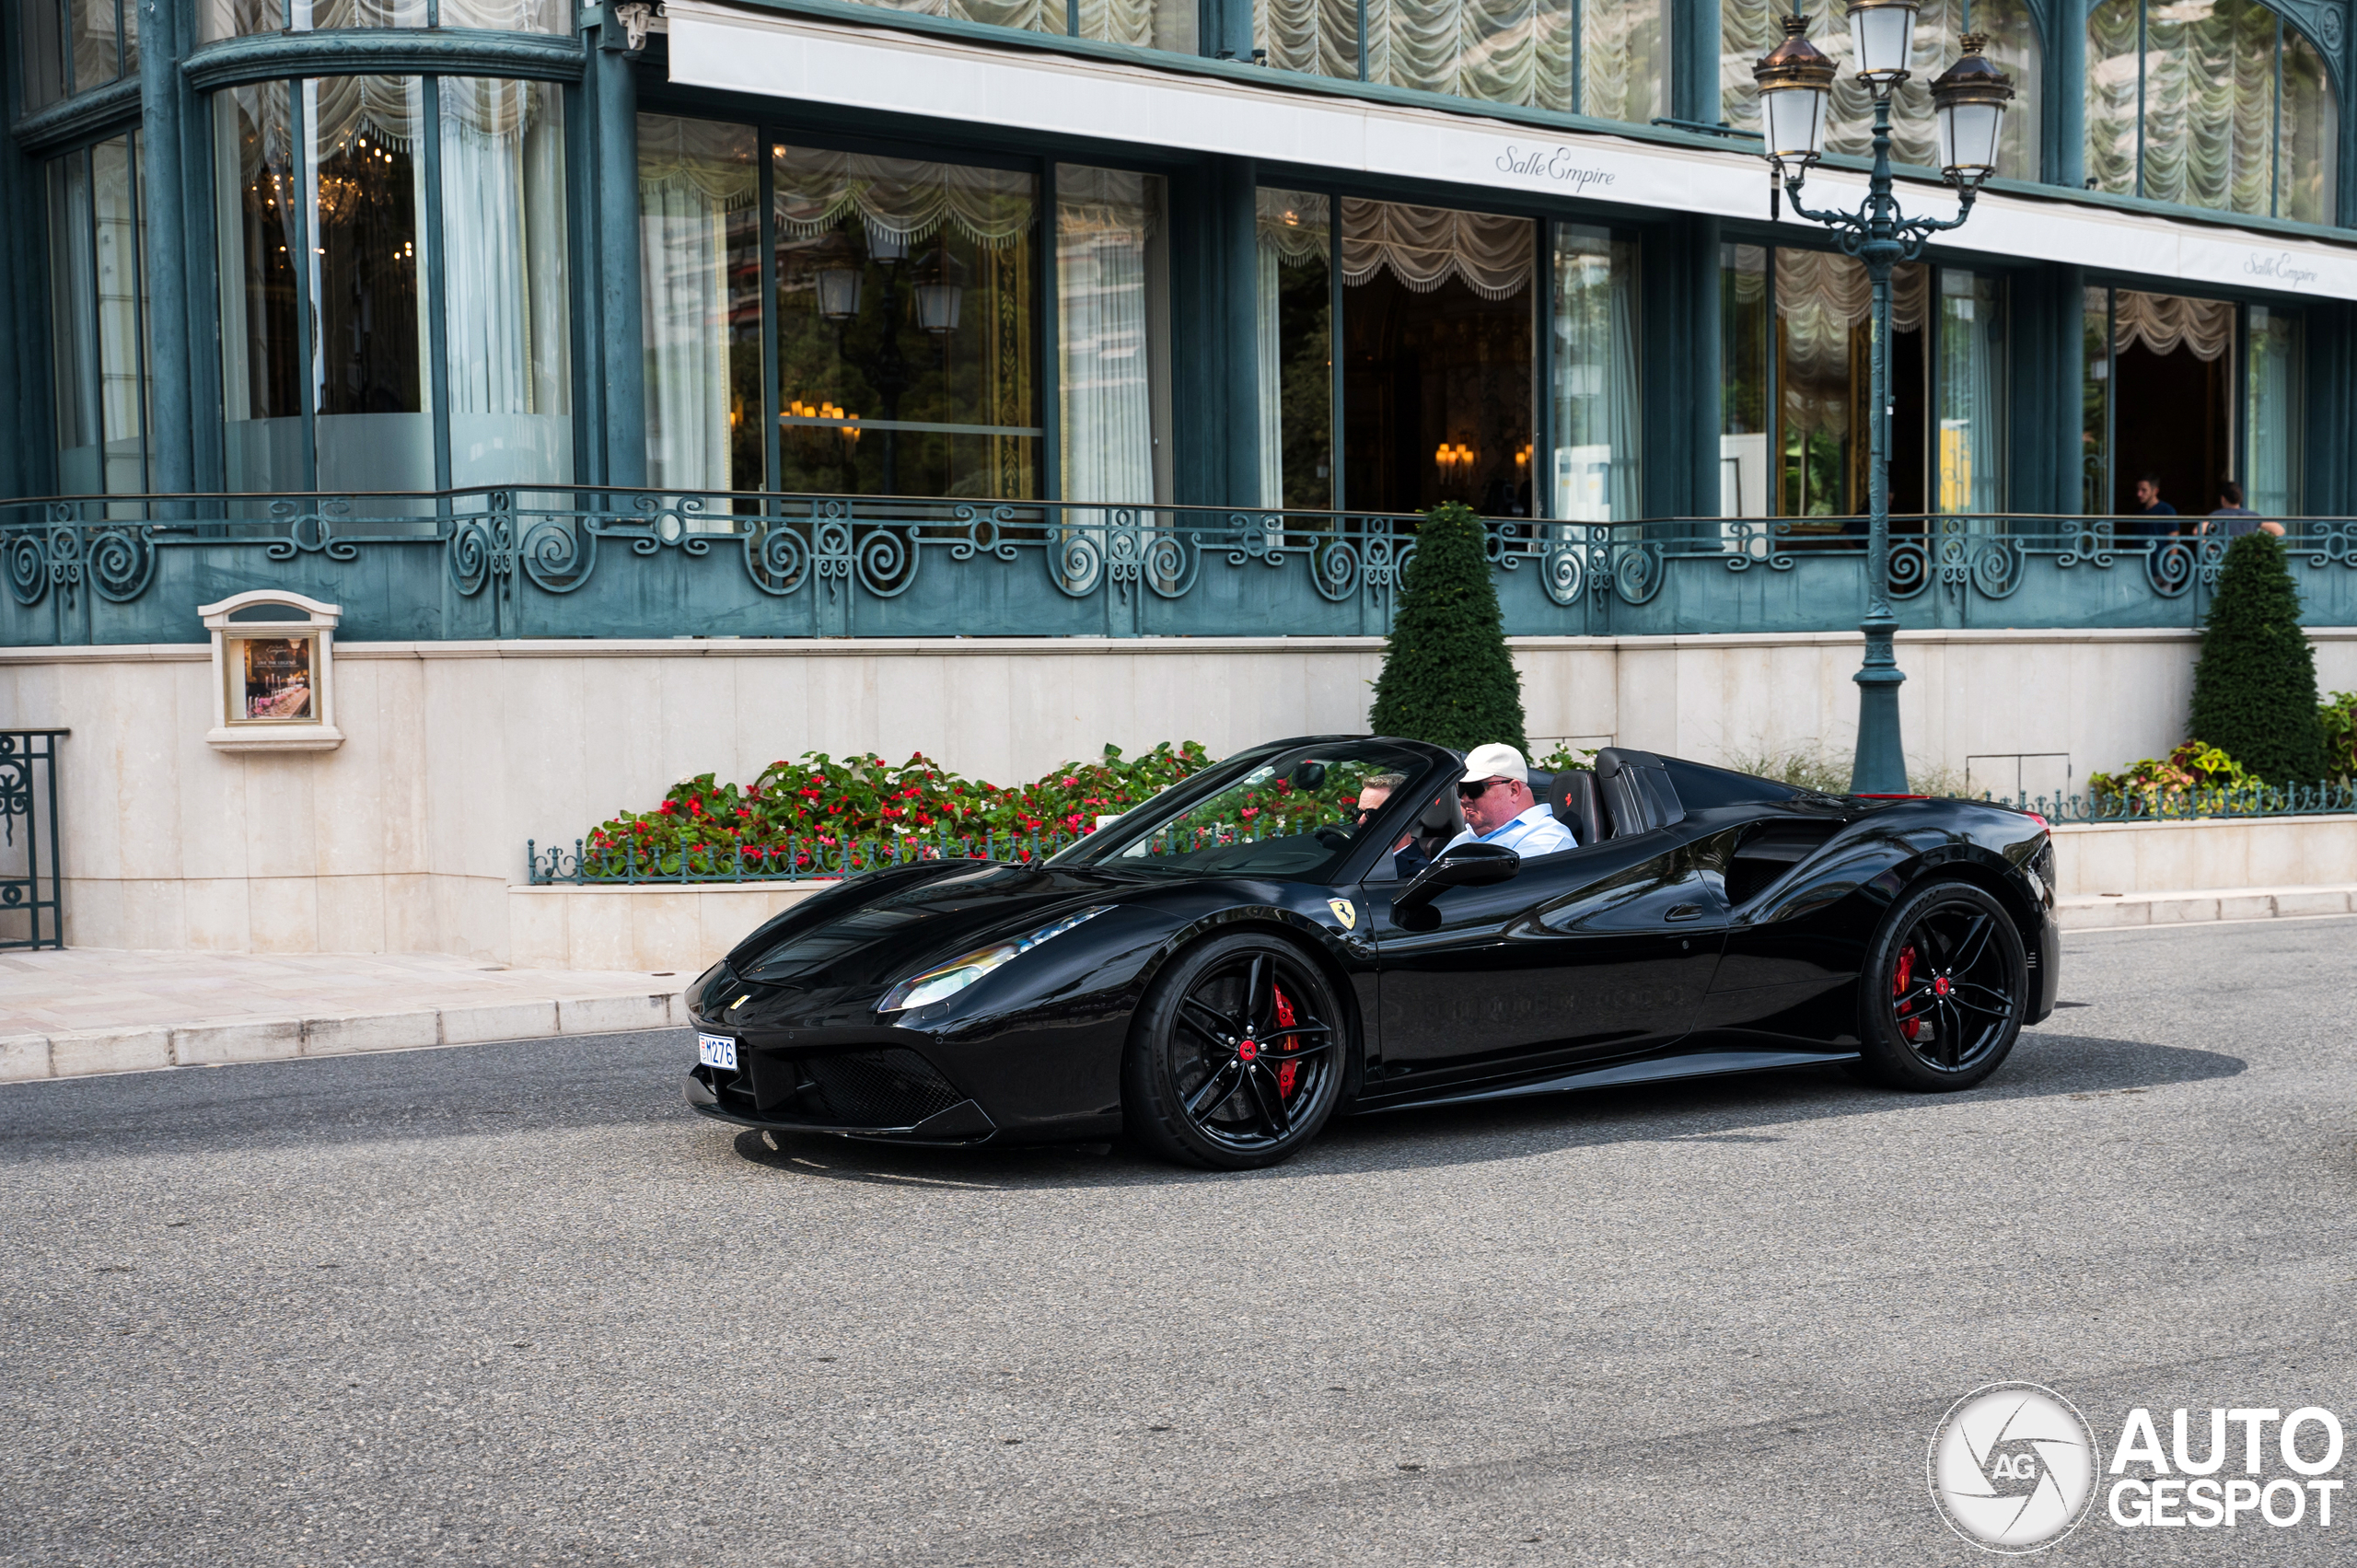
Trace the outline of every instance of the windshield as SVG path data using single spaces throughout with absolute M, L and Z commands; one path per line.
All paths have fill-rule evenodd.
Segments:
M 1252 875 L 1295 880 L 1329 881 L 1331 870 L 1378 820 L 1400 820 L 1411 808 L 1401 796 L 1415 795 L 1435 765 L 1422 754 L 1375 739 L 1302 745 L 1224 764 L 1134 809 L 1055 857 L 1057 862 L 1208 875 Z M 1363 801 L 1376 808 L 1363 814 Z

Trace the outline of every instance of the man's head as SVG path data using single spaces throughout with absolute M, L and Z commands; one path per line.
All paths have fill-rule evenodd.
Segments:
M 1532 807 L 1535 801 L 1528 784 L 1528 767 L 1520 751 L 1501 743 L 1490 743 L 1476 748 L 1467 756 L 1466 772 L 1457 787 L 1461 808 L 1468 823 L 1478 836 L 1493 831 Z
M 2148 508 L 2158 501 L 2160 494 L 2160 479 L 2156 473 L 2147 473 L 2138 480 L 2135 489 L 2136 499 L 2140 506 Z
M 1370 775 L 1362 782 L 1358 797 L 1357 819 L 1362 825 L 1372 819 L 1386 803 L 1393 792 L 1405 783 L 1405 775 L 1398 772 L 1383 772 Z
M 2220 489 L 2222 504 L 2227 506 L 2238 507 L 2244 505 L 2243 491 L 2238 482 L 2229 480 L 2221 482 Z

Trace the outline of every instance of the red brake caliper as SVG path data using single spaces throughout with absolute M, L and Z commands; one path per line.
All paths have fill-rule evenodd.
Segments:
M 1281 1029 L 1295 1025 L 1297 1020 L 1294 1007 L 1281 988 L 1273 988 L 1276 1022 Z M 1289 1097 L 1295 1087 L 1298 1063 L 1284 1061 L 1278 1064 L 1278 1083 L 1281 1098 Z M 1294 1035 L 1284 1035 L 1279 1046 L 1281 1051 L 1290 1052 L 1297 1049 L 1298 1040 Z
M 1893 984 L 1894 998 L 1902 995 L 1910 984 L 1916 961 L 1916 951 L 1910 943 L 1901 949 L 1896 967 Z M 1902 1002 L 1897 1005 L 1900 1031 L 1910 1043 L 1918 1039 L 1922 1020 L 1911 1016 L 1911 1004 Z

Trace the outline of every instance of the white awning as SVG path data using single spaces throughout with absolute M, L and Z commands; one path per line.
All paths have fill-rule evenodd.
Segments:
M 1755 219 L 1766 216 L 1770 183 L 1764 163 L 1750 153 L 1657 145 L 1608 134 L 1555 134 L 1471 115 L 1408 108 L 1018 49 L 1001 48 L 689 0 L 668 0 L 671 80 L 681 85 L 1113 142 L 1250 157 L 1334 171 L 1447 182 L 1475 191 L 1492 190 Z M 1979 200 L 1969 224 L 1940 239 L 1956 251 L 2068 263 L 2213 289 L 2357 299 L 2357 246 L 2266 236 L 2224 225 L 2131 214 L 2071 202 L 1991 194 Z M 1807 183 L 1810 206 L 1854 208 L 1865 198 L 1863 175 L 1820 169 Z M 1953 216 L 1956 193 L 1933 181 L 1901 180 L 1902 202 L 1910 215 Z M 1799 234 L 1825 232 L 1785 211 L 1782 226 Z

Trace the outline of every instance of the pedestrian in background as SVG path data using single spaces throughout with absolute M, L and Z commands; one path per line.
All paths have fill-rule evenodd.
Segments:
M 2138 481 L 2135 490 L 2138 520 L 2130 524 L 2123 531 L 2128 539 L 2159 540 L 2179 532 L 2179 525 L 2174 520 L 2179 516 L 2173 505 L 2160 498 L 2160 475 L 2148 472 Z
M 2281 522 L 2262 519 L 2245 505 L 2243 492 L 2238 482 L 2230 480 L 2222 482 L 2220 491 L 2223 504 L 2212 511 L 2200 526 L 2200 532 L 2234 538 L 2262 529 L 2278 537 L 2284 536 L 2285 528 Z

